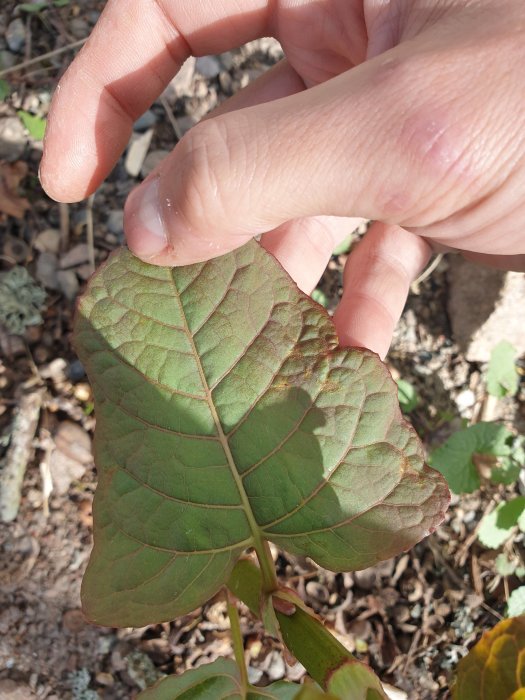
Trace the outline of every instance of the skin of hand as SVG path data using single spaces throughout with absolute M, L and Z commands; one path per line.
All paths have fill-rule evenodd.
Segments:
M 110 171 L 128 142 L 133 123 L 159 95 L 188 56 L 223 52 L 259 36 L 276 36 L 287 58 L 221 107 L 213 116 L 194 127 L 153 174 L 130 194 L 125 210 L 125 230 L 131 251 L 153 264 L 178 265 L 201 261 L 232 250 L 259 233 L 265 247 L 276 256 L 304 291 L 314 289 L 335 245 L 353 229 L 359 216 L 376 221 L 348 259 L 344 276 L 345 288 L 334 319 L 343 345 L 366 346 L 385 356 L 411 283 L 427 264 L 434 246 L 458 250 L 469 258 L 507 269 L 525 269 L 525 6 L 521 0 L 140 0 L 109 0 L 88 42 L 62 78 L 52 101 L 41 169 L 41 181 L 49 196 L 61 201 L 78 201 L 93 192 Z

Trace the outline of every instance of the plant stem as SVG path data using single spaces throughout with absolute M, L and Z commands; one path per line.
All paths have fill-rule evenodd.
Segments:
M 311 677 L 325 689 L 331 673 L 345 663 L 357 661 L 324 626 L 319 619 L 297 606 L 294 614 L 290 616 L 276 610 L 276 615 L 284 642 L 293 654 L 305 667 Z M 262 590 L 261 570 L 248 560 L 242 560 L 237 563 L 227 585 L 234 595 L 245 603 L 256 616 L 260 616 L 260 599 Z
M 255 547 L 256 552 L 262 576 L 262 589 L 264 593 L 272 593 L 278 589 L 278 583 L 275 568 L 268 541 L 261 538 Z
M 228 590 L 226 590 L 227 600 L 227 610 L 230 621 L 232 644 L 235 657 L 239 670 L 244 692 L 246 694 L 249 685 L 244 653 L 244 647 L 240 624 L 239 616 L 236 604 Z

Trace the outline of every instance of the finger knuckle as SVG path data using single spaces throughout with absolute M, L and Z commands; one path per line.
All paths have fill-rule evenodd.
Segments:
M 233 195 L 229 184 L 239 165 L 239 155 L 243 153 L 239 146 L 239 142 L 226 120 L 217 117 L 201 123 L 194 127 L 180 142 L 178 163 L 181 177 L 178 206 L 180 215 L 193 227 L 202 231 L 203 225 L 209 225 L 209 233 L 213 236 L 213 226 L 220 222 L 225 224 L 229 210 L 229 201 Z

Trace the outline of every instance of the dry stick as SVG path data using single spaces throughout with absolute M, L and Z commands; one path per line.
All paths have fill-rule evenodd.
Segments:
M 39 63 L 53 57 L 57 56 L 70 50 L 72 50 L 82 46 L 86 42 L 87 38 L 84 38 L 60 48 L 22 62 L 18 64 L 0 71 L 0 78 L 3 78 L 12 73 L 25 69 L 25 68 Z
M 14 420 L 10 444 L 1 474 L 0 491 L 0 519 L 4 522 L 11 522 L 16 518 L 20 504 L 22 487 L 25 471 L 32 452 L 32 445 L 38 423 L 42 403 L 44 398 L 45 388 L 40 387 L 31 393 L 21 395 L 17 414 Z
M 59 204 L 60 226 L 60 248 L 62 252 L 67 251 L 69 243 L 70 226 L 69 207 L 67 203 L 61 202 Z
M 159 99 L 161 104 L 164 109 L 172 127 L 176 137 L 179 142 L 182 137 L 182 133 L 172 109 L 165 97 L 162 94 Z
M 95 272 L 95 259 L 94 236 L 93 208 L 95 193 L 88 197 L 86 215 L 87 236 L 88 254 L 88 259 L 91 273 Z
M 440 264 L 444 256 L 440 252 L 434 259 L 425 269 L 422 273 L 411 285 L 412 290 L 417 293 L 419 285 L 429 277 Z

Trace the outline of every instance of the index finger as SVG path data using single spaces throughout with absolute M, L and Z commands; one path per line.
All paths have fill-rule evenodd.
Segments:
M 219 53 L 268 33 L 268 0 L 202 0 L 191 2 L 184 0 L 109 0 L 89 39 L 60 81 L 52 101 L 45 138 L 45 144 L 40 173 L 42 184 L 47 193 L 56 200 L 70 202 L 81 200 L 93 192 L 113 167 L 129 139 L 134 121 L 146 110 L 164 89 L 189 55 Z

